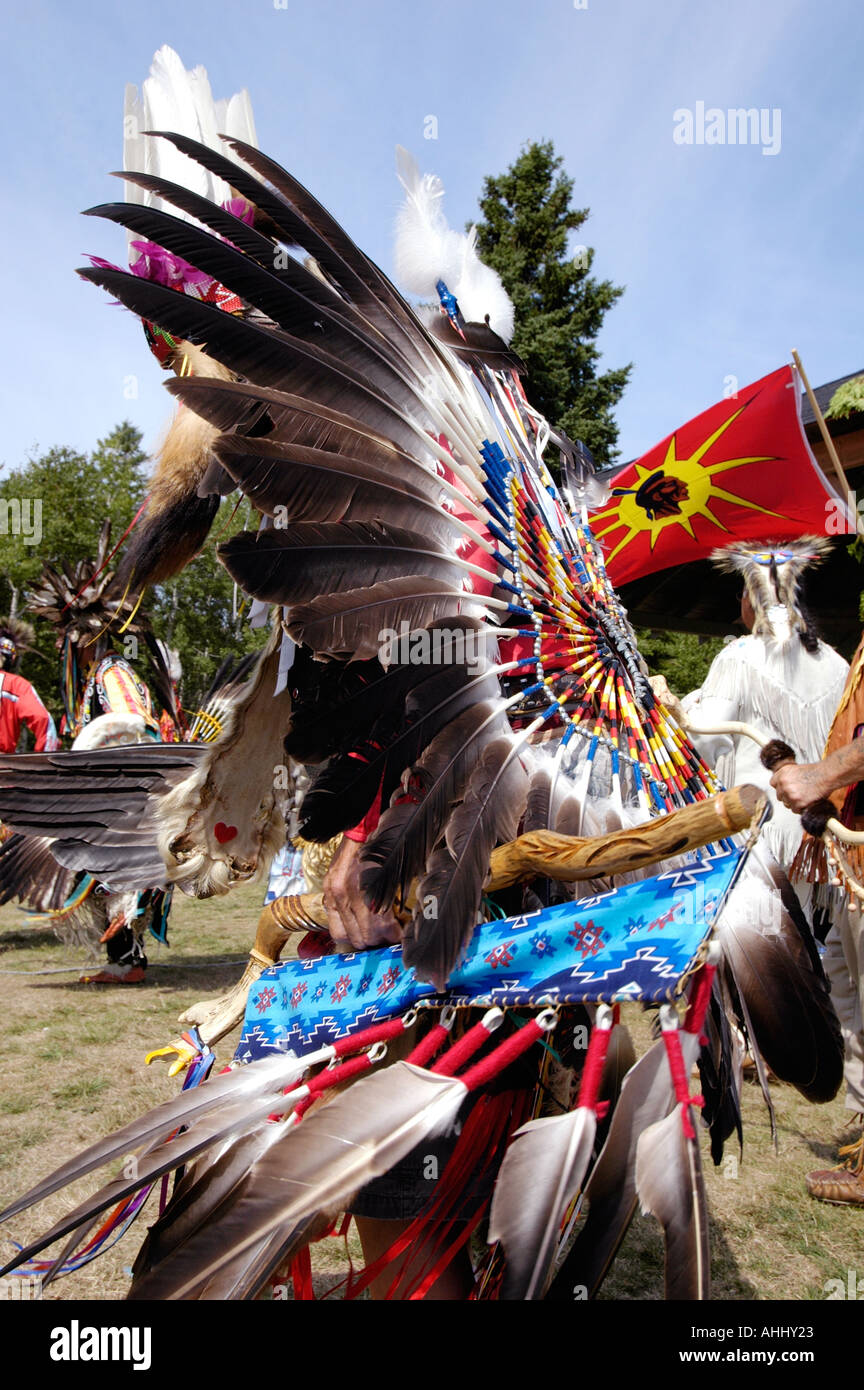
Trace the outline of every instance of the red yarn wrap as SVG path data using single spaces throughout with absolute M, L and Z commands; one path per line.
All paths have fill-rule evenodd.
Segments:
M 683 1026 L 685 1031 L 696 1034 L 701 1031 L 709 1004 L 714 977 L 716 973 L 716 965 L 703 964 L 696 973 L 691 990 L 689 1005 Z
M 341 1057 L 372 1045 L 380 1041 L 389 1041 L 401 1035 L 404 1031 L 404 1025 L 401 1017 L 376 1024 L 360 1032 L 339 1040 L 333 1044 L 336 1057 Z
M 453 1076 L 479 1049 L 491 1036 L 492 1032 L 481 1020 L 466 1032 L 431 1069 L 434 1073 L 444 1076 Z
M 424 1068 L 442 1046 L 449 1036 L 449 1029 L 442 1024 L 438 1023 L 431 1028 L 406 1059 L 408 1063 Z
M 373 1064 L 368 1052 L 346 1060 L 337 1067 L 328 1068 L 320 1072 L 308 1082 L 309 1089 L 313 1096 L 319 1093 L 356 1076 L 371 1068 Z
M 608 1028 L 595 1027 L 590 1038 L 577 1103 L 579 1108 L 595 1109 L 613 1024 Z
M 686 1139 L 696 1140 L 696 1134 L 692 1124 L 689 1108 L 693 1105 L 702 1105 L 703 1097 L 690 1097 L 689 1081 L 682 1052 L 680 1037 L 677 1029 L 662 1032 L 676 1098 L 681 1107 L 681 1118 L 682 1126 Z
M 368 1054 L 365 1053 L 343 1062 L 340 1066 L 323 1070 L 307 1083 L 310 1094 L 305 1097 L 294 1107 L 293 1114 L 294 1121 L 302 1117 L 322 1092 L 357 1076 L 370 1069 L 373 1064 Z
M 468 1091 L 482 1087 L 504 1070 L 543 1036 L 544 1031 L 535 1020 L 531 1020 L 481 1061 L 467 1071 L 460 1079 Z

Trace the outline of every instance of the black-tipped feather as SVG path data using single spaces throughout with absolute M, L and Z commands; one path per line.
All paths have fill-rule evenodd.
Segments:
M 256 319 L 237 317 L 190 296 L 124 272 L 93 268 L 79 269 L 79 276 L 108 290 L 129 309 L 174 335 L 205 348 L 210 355 L 231 371 L 269 386 L 306 396 L 308 400 L 344 409 L 375 430 L 384 430 L 406 451 L 417 446 L 418 435 L 435 424 L 415 392 L 406 387 L 397 404 L 381 395 L 374 382 L 339 361 L 320 346 L 294 337 Z M 419 418 L 412 424 L 406 409 Z
M 421 980 L 429 980 L 440 989 L 458 960 L 477 921 L 491 852 L 497 843 L 514 838 L 527 796 L 527 776 L 518 758 L 518 746 L 509 738 L 500 738 L 486 748 L 462 804 L 453 813 L 447 826 L 446 843 L 434 852 L 417 890 L 417 905 L 402 947 L 406 964 L 412 966 Z M 472 736 L 478 738 L 483 726 Z
M 376 339 L 356 328 L 340 314 L 327 306 L 311 301 L 288 280 L 281 277 L 273 267 L 276 252 L 273 247 L 270 267 L 264 266 L 227 242 L 216 239 L 186 221 L 156 209 L 124 203 L 104 205 L 90 209 L 89 213 L 115 222 L 153 241 L 223 284 L 294 337 L 314 340 L 332 354 L 337 354 L 344 367 L 375 372 L 378 389 L 397 393 L 408 384 L 403 373 L 394 367 L 387 354 L 380 350 Z
M 430 742 L 421 758 L 410 770 L 411 799 L 404 800 L 386 809 L 374 834 L 363 847 L 361 885 L 370 907 L 377 911 L 390 904 L 422 870 L 452 811 L 488 742 L 500 735 L 504 719 L 494 720 L 495 707 L 482 701 L 456 717 Z M 478 738 L 472 737 L 477 731 L 483 735 Z
M 743 1138 L 738 1077 L 741 1068 L 736 1063 L 736 1054 L 741 1051 L 733 1037 L 715 985 L 704 1026 L 706 1042 L 701 1048 L 698 1060 L 701 1089 L 704 1099 L 703 1118 L 711 1137 L 711 1156 L 716 1167 L 722 1160 L 725 1143 L 733 1133 L 737 1134 L 739 1146 L 743 1146 Z
M 230 435 L 218 443 L 214 451 L 231 477 L 261 512 L 278 517 L 281 527 L 302 522 L 320 523 L 375 520 L 399 528 L 413 527 L 440 546 L 455 546 L 465 537 L 465 528 L 441 506 L 440 487 L 433 476 L 414 469 L 414 477 L 402 481 L 392 468 L 387 471 L 376 469 L 362 459 L 268 439 L 249 441 Z
M 220 431 L 227 432 L 236 429 L 247 439 L 255 429 L 255 437 L 271 437 L 284 444 L 294 442 L 304 446 L 362 458 L 381 471 L 397 470 L 400 477 L 410 478 L 431 476 L 421 457 L 426 453 L 415 436 L 408 448 L 396 443 L 364 420 L 317 399 L 312 401 L 294 393 L 241 382 L 203 377 L 187 377 L 168 380 L 165 388 Z M 267 429 L 261 426 L 266 414 Z
M 820 1104 L 833 1098 L 841 1084 L 843 1061 L 842 1036 L 823 970 L 814 951 L 805 919 L 782 871 L 757 849 L 751 854 L 746 873 L 722 913 L 717 929 L 726 968 L 732 975 L 752 1043 L 779 1079 L 793 1085 L 810 1100 Z
M 271 529 L 260 532 L 241 532 L 219 547 L 219 557 L 231 576 L 254 598 L 290 607 L 310 600 L 323 593 L 370 587 L 380 582 L 420 573 L 440 580 L 452 588 L 458 587 L 461 572 L 452 557 L 435 550 L 420 535 L 363 521 L 322 524 L 300 523 L 289 530 Z
M 370 587 L 320 597 L 292 609 L 287 628 L 293 639 L 320 655 L 343 656 L 362 659 L 377 656 L 381 649 L 381 633 L 386 631 L 399 632 L 403 622 L 411 632 L 425 627 L 446 616 L 456 620 L 465 606 L 466 594 L 436 579 L 410 576 L 395 580 L 383 581 Z
M 391 688 L 395 697 L 389 708 L 372 723 L 363 747 L 354 746 L 343 756 L 332 760 L 310 787 L 299 810 L 303 837 L 323 843 L 335 834 L 354 825 L 365 815 L 381 788 L 382 804 L 387 804 L 405 768 L 410 765 L 441 726 L 442 719 L 452 719 L 475 691 L 470 672 L 465 666 L 454 666 L 429 675 L 427 666 L 403 667 L 393 672 Z M 398 704 L 398 695 L 411 692 L 403 707 Z

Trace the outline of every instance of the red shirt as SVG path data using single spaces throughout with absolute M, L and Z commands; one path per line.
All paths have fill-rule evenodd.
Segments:
M 14 753 L 17 746 L 22 723 L 26 724 L 35 737 L 35 752 L 52 751 L 59 746 L 53 720 L 32 685 L 20 676 L 6 671 L 0 671 L 0 753 Z

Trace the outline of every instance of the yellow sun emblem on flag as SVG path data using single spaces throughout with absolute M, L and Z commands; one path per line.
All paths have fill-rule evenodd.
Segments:
M 624 526 L 627 532 L 606 557 L 607 564 L 639 534 L 649 532 L 652 551 L 663 528 L 679 525 L 695 540 L 692 518 L 697 515 L 704 516 L 721 531 L 730 531 L 711 510 L 710 503 L 717 498 L 776 518 L 781 515 L 715 485 L 713 480 L 715 475 L 750 464 L 775 460 L 775 456 L 753 456 L 734 458 L 703 465 L 702 460 L 711 448 L 741 415 L 745 407 L 741 406 L 725 421 L 687 459 L 677 457 L 675 434 L 670 440 L 664 461 L 658 468 L 644 468 L 636 462 L 636 486 L 631 489 L 612 489 L 613 504 L 593 515 L 594 533 L 598 540 Z M 604 520 L 611 522 L 603 529 L 599 529 Z

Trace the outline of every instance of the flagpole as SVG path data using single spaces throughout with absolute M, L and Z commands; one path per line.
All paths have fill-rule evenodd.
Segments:
M 801 378 L 834 471 L 841 484 L 845 494 L 845 501 L 848 507 L 852 495 L 847 478 L 826 422 L 815 396 L 797 350 L 793 349 L 791 355 Z M 858 516 L 856 507 L 856 529 L 860 534 L 864 534 L 864 526 Z

